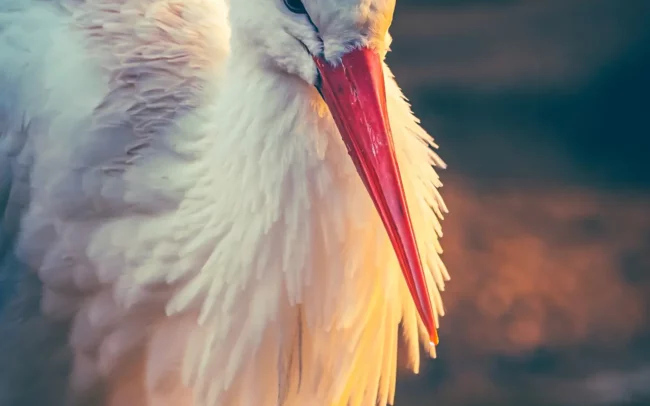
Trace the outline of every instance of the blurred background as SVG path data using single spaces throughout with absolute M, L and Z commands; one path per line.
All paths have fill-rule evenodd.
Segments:
M 442 320 L 439 359 L 425 362 L 420 376 L 402 372 L 396 406 L 592 406 L 650 406 L 650 168 L 650 0 L 399 0 L 392 33 L 395 40 L 389 62 L 425 127 L 434 135 L 449 169 L 443 172 L 444 194 L 451 212 L 445 221 L 444 258 L 453 276 L 444 295 L 448 315 Z

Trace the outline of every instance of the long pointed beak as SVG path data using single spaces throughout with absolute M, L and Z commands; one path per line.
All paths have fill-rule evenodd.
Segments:
M 387 112 L 384 77 L 381 59 L 377 53 L 367 48 L 361 48 L 344 55 L 340 64 L 335 67 L 320 57 L 314 58 L 322 79 L 319 90 L 328 106 L 357 169 L 378 211 L 392 243 L 411 294 L 421 318 L 428 331 L 431 341 L 437 344 L 438 340 L 432 307 L 406 201 L 399 169 L 395 154 L 391 130 Z

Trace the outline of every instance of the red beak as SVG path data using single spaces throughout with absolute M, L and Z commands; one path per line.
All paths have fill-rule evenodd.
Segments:
M 432 307 L 405 197 L 398 165 L 396 160 L 391 130 L 387 113 L 385 87 L 382 63 L 377 53 L 367 48 L 361 48 L 344 55 L 340 64 L 335 67 L 320 57 L 315 59 L 322 81 L 320 91 L 328 106 L 357 169 L 378 211 L 392 243 L 408 286 L 421 318 L 428 331 L 431 341 L 437 344 L 438 340 Z

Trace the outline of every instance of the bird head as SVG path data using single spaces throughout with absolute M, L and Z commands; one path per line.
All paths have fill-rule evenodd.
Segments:
M 398 259 L 405 279 L 421 318 L 433 342 L 437 342 L 434 315 L 406 201 L 399 168 L 394 149 L 391 128 L 388 115 L 384 81 L 383 60 L 389 44 L 388 29 L 393 17 L 396 0 L 232 0 L 231 5 L 233 52 L 244 49 L 260 63 L 283 74 L 297 76 L 308 87 L 316 88 L 327 106 L 363 182 L 382 220 Z

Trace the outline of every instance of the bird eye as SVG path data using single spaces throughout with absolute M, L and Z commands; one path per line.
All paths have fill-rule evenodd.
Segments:
M 301 0 L 284 0 L 284 3 L 288 10 L 296 14 L 307 14 L 307 12 L 303 3 Z

